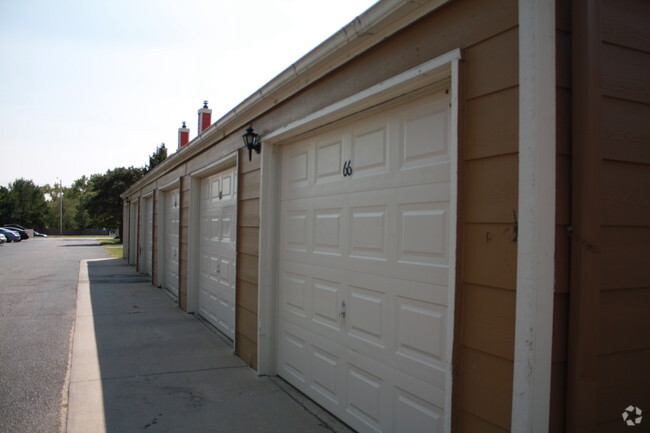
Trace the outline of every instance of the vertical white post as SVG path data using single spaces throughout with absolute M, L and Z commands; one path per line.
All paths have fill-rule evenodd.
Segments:
M 519 0 L 519 184 L 516 319 L 511 432 L 548 433 L 549 423 L 552 338 L 554 283 L 556 141 L 555 132 L 555 8 L 553 0 Z

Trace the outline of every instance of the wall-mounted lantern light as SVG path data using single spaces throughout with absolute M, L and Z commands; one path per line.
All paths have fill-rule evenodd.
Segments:
M 245 144 L 249 151 L 249 161 L 253 160 L 252 159 L 252 150 L 255 150 L 259 154 L 261 150 L 261 144 L 259 134 L 255 133 L 253 127 L 248 127 L 246 133 L 242 135 L 243 140 Z

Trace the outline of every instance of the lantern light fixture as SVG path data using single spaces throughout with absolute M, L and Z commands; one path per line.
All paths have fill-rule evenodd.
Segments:
M 255 150 L 258 155 L 261 150 L 261 145 L 260 138 L 259 134 L 255 133 L 253 127 L 248 127 L 246 133 L 242 135 L 243 140 L 247 149 L 249 150 L 249 161 L 253 160 L 252 159 L 252 150 Z

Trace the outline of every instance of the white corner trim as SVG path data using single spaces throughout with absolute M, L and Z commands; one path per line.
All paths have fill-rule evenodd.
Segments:
M 461 58 L 460 49 L 456 49 L 379 83 L 354 95 L 348 97 L 315 112 L 303 118 L 290 123 L 266 135 L 263 139 L 266 143 L 273 144 L 308 131 L 322 125 L 336 121 L 360 111 L 382 103 L 394 98 L 404 95 L 431 84 L 449 78 L 451 74 L 452 62 L 457 61 Z
M 519 169 L 516 313 L 511 430 L 524 433 L 547 433 L 549 428 L 553 322 L 555 223 L 556 130 L 555 87 L 555 2 L 544 0 L 519 0 Z
M 450 195 L 449 238 L 448 243 L 450 250 L 454 252 L 449 256 L 449 291 L 447 302 L 447 311 L 451 313 L 451 318 L 447 327 L 446 336 L 446 347 L 445 351 L 447 355 L 444 360 L 446 373 L 445 386 L 447 390 L 445 394 L 445 410 L 447 414 L 443 431 L 447 433 L 452 431 L 451 425 L 453 382 L 453 358 L 454 336 L 455 331 L 454 322 L 457 289 L 456 284 L 456 254 L 458 250 L 457 239 L 458 207 L 458 142 L 459 130 L 458 126 L 459 108 L 459 69 L 460 55 L 452 60 L 450 64 L 450 109 L 451 113 L 449 137 L 450 163 L 451 170 L 450 177 Z

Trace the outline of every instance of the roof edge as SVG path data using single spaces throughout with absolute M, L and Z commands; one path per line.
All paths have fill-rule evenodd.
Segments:
M 168 172 L 213 144 L 216 140 L 224 138 L 239 129 L 251 123 L 255 119 L 337 68 L 350 61 L 417 20 L 453 0 L 412 0 L 408 2 L 401 0 L 381 0 L 294 63 L 215 122 L 173 155 L 164 161 L 127 189 L 121 196 L 123 198 L 152 181 L 151 177 Z

